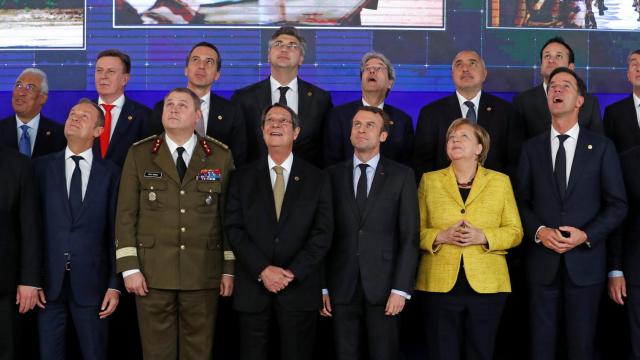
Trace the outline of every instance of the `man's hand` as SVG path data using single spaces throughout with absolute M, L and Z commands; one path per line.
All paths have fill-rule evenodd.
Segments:
M 586 242 L 587 240 L 587 234 L 583 231 L 577 228 L 569 226 L 560 226 L 558 230 L 569 232 L 570 236 L 562 238 L 564 243 L 571 249 L 572 249 Z
M 566 252 L 571 249 L 565 242 L 565 239 L 562 235 L 558 229 L 544 227 L 538 231 L 538 238 L 542 244 L 544 246 L 553 251 L 557 253 L 562 254 Z
M 228 297 L 232 295 L 234 286 L 234 277 L 232 276 L 223 274 L 222 277 L 220 285 L 220 296 L 224 297 Z
M 405 304 L 406 298 L 398 294 L 392 292 L 389 297 L 385 309 L 385 315 L 390 316 L 394 316 L 399 314 L 403 309 Z
M 626 287 L 626 282 L 624 276 L 618 276 L 614 277 L 608 277 L 608 293 L 610 298 L 616 303 L 620 305 L 624 305 L 624 300 L 627 296 Z
M 119 297 L 120 295 L 119 291 L 112 289 L 108 289 L 105 294 L 101 307 L 101 311 L 99 313 L 99 319 L 103 319 L 111 315 L 115 310 L 119 302 Z
M 260 275 L 260 279 L 262 280 L 263 284 L 267 290 L 273 293 L 277 293 L 285 288 L 293 279 L 293 274 L 289 271 L 283 269 L 279 267 L 270 265 L 265 268 Z
M 146 296 L 149 291 L 147 287 L 146 281 L 143 274 L 141 272 L 137 272 L 124 278 L 125 287 L 128 293 L 133 293 L 139 296 Z
M 42 292 L 37 288 L 32 286 L 22 285 L 18 285 L 16 293 L 16 304 L 20 306 L 18 306 L 18 310 L 21 315 L 33 309 L 36 305 L 41 308 L 44 308 L 45 301 L 44 294 L 40 295 L 39 292 Z
M 326 317 L 332 317 L 332 310 L 331 305 L 330 298 L 329 294 L 323 294 L 322 296 L 323 306 L 320 310 L 320 315 Z

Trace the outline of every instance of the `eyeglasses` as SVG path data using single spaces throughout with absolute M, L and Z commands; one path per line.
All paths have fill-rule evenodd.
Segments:
M 270 119 L 265 119 L 264 124 L 272 127 L 278 125 L 276 126 L 283 127 L 292 124 L 292 121 L 286 119 L 278 118 L 280 119 L 276 119 L 268 118 Z
M 293 42 L 286 43 L 280 40 L 277 41 L 273 42 L 272 47 L 273 48 L 274 47 L 280 49 L 284 49 L 285 47 L 289 50 L 299 50 L 301 46 Z
M 28 83 L 30 84 L 24 84 L 21 82 L 16 82 L 15 86 L 14 87 L 15 90 L 25 90 L 30 93 L 35 93 L 37 90 L 38 92 L 38 86 L 34 84 Z
M 372 65 L 364 67 L 365 72 L 369 72 L 376 73 L 384 71 L 388 70 L 387 69 L 385 66 L 375 65 L 376 66 Z

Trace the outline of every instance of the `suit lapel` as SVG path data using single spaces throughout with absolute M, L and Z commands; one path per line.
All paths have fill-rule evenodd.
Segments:
M 15 114 L 0 123 L 0 135 L 2 138 L 2 143 L 11 148 L 17 150 L 18 148 L 18 130 L 16 126 L 16 118 Z
M 444 175 L 444 180 L 443 178 L 444 183 L 443 185 L 445 189 L 446 189 L 450 196 L 456 203 L 462 209 L 464 206 L 460 192 L 452 165 L 450 165 L 447 171 Z
M 197 136 L 196 146 L 194 148 L 191 158 L 187 167 L 183 181 L 182 186 L 184 186 L 190 182 L 195 180 L 198 173 L 201 168 L 201 164 L 205 162 L 206 155 L 200 144 L 201 137 Z M 177 174 L 177 167 L 176 172 Z
M 90 171 L 86 190 L 84 195 L 81 209 L 79 214 L 74 220 L 75 223 L 82 217 L 85 212 L 87 208 L 86 204 L 90 204 L 95 202 L 91 199 L 97 195 L 95 194 L 100 194 L 100 189 L 97 187 L 101 179 L 104 179 L 105 175 L 105 168 L 103 163 L 101 159 L 94 157 L 91 167 Z M 84 173 L 82 176 L 86 176 Z
M 73 220 L 71 215 L 68 198 L 69 195 L 66 183 L 65 164 L 65 154 L 64 149 L 55 156 L 53 161 L 49 167 L 50 174 L 53 181 L 53 188 L 61 194 L 61 199 L 65 213 L 70 223 Z
M 572 162 L 568 184 L 567 189 L 565 194 L 565 198 L 568 198 L 575 187 L 576 182 L 580 179 L 585 166 L 589 160 L 589 154 L 592 149 L 589 149 L 590 143 L 590 139 L 587 133 L 583 130 L 578 136 L 578 140 L 576 146 L 574 157 Z
M 475 200 L 489 182 L 489 174 L 487 170 L 479 164 L 476 175 L 474 180 L 469 194 L 466 200 L 465 204 L 468 205 Z
M 541 118 L 545 120 L 543 128 L 545 129 L 550 128 L 551 124 L 551 115 L 548 106 L 547 97 L 543 86 L 541 83 L 536 89 L 535 103 L 535 108 L 542 110 Z
M 263 110 L 267 108 L 268 106 L 272 104 L 270 79 L 268 78 L 260 83 L 258 90 L 256 95 L 258 100 L 258 114 L 261 114 Z M 259 127 L 260 119 L 253 119 Z
M 539 158 L 543 159 L 542 169 L 541 169 L 544 173 L 543 178 L 548 180 L 548 187 L 559 201 L 562 201 L 558 189 L 555 179 L 554 172 L 554 165 L 552 159 L 551 152 L 552 152 L 550 136 L 550 129 L 542 133 L 544 134 L 539 137 L 539 141 L 542 141 L 541 146 L 535 147 L 540 151 Z
M 107 151 L 106 157 L 109 157 L 112 153 L 117 147 L 118 143 L 124 140 L 126 132 L 127 133 L 131 125 L 136 120 L 133 115 L 134 109 L 133 103 L 129 99 L 125 97 L 125 101 L 124 103 L 118 119 L 116 119 L 116 126 L 112 135 L 110 139 L 109 144 Z
M 154 163 L 166 173 L 172 180 L 178 184 L 181 184 L 175 163 L 172 157 L 168 147 L 165 140 L 164 140 L 160 147 L 158 152 L 154 159 Z M 164 137 L 165 135 L 161 135 Z
M 299 166 L 300 162 L 294 157 L 291 171 L 286 187 L 280 217 L 278 224 L 280 225 L 285 223 L 292 210 L 293 206 L 296 202 L 306 179 L 303 169 Z M 274 207 L 275 209 L 275 202 Z
M 270 171 L 266 156 L 265 156 L 256 169 L 256 173 L 254 178 L 258 189 L 258 196 L 262 197 L 262 202 L 266 208 L 268 218 L 275 224 L 277 224 L 275 208 L 275 202 L 273 194 L 273 189 L 271 184 Z M 283 206 L 281 210 L 284 209 L 284 200 L 283 202 Z M 282 220 L 282 213 L 281 218 Z
M 32 156 L 37 156 L 42 153 L 46 153 L 47 146 L 50 142 L 52 131 L 46 119 L 41 115 L 40 121 L 38 129 L 35 140 L 34 148 L 33 149 Z
M 477 119 L 478 124 L 482 125 L 483 127 L 488 128 L 492 118 L 491 113 L 488 109 L 492 109 L 493 105 L 488 97 L 485 92 L 481 92 L 481 95 L 477 111 Z
M 353 159 L 349 159 L 351 160 L 346 161 L 344 170 L 343 185 L 344 191 L 342 195 L 346 198 L 350 208 L 352 211 L 355 219 L 359 219 L 360 215 L 358 207 L 356 202 L 354 188 L 353 171 L 354 173 Z
M 310 119 L 309 113 L 313 113 L 314 109 L 312 108 L 313 104 L 312 99 L 312 93 L 309 89 L 306 82 L 298 78 L 298 113 L 301 126 L 300 125 L 301 129 L 305 129 L 305 125 L 304 121 Z
M 371 188 L 368 195 L 364 212 L 361 217 L 361 223 L 364 223 L 374 204 L 377 197 L 383 191 L 384 185 L 388 176 L 385 171 L 384 163 L 385 164 L 384 160 L 381 156 L 376 169 L 375 170 Z
M 449 99 L 447 109 L 447 128 L 450 123 L 459 118 L 463 117 L 458 99 L 456 93 L 452 94 L 454 95 L 449 96 Z

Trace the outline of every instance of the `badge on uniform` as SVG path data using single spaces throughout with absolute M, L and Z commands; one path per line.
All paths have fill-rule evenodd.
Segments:
M 205 204 L 207 205 L 211 205 L 213 203 L 213 199 L 212 195 L 208 195 L 205 199 Z
M 151 171 L 145 170 L 144 174 L 144 178 L 162 178 L 163 176 L 162 172 L 160 171 Z
M 201 181 L 219 181 L 222 179 L 221 174 L 221 170 L 219 169 L 201 169 L 199 173 L 196 177 L 196 180 Z
M 150 193 L 149 191 L 148 197 L 149 201 L 155 201 L 157 198 L 157 196 L 155 192 L 151 191 Z

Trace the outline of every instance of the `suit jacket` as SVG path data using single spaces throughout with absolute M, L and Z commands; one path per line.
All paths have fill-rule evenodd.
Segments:
M 66 145 L 66 139 L 64 136 L 64 126 L 46 117 L 41 114 L 37 133 L 32 153 L 32 158 L 34 158 L 64 149 Z M 18 133 L 16 125 L 16 116 L 15 114 L 0 121 L 0 144 L 18 150 Z
M 547 98 L 543 85 L 539 85 L 516 95 L 513 99 L 513 104 L 524 129 L 525 139 L 529 139 L 542 133 L 546 133 L 550 130 L 551 124 L 551 115 L 548 107 Z M 586 128 L 597 133 L 603 133 L 603 128 L 600 113 L 600 107 L 598 99 L 588 93 L 585 97 L 585 101 L 580 110 L 578 122 L 582 128 Z
M 234 288 L 234 307 L 240 312 L 259 312 L 274 302 L 286 309 L 297 311 L 311 311 L 321 308 L 321 263 L 330 247 L 333 228 L 332 203 L 329 177 L 299 157 L 295 156 L 285 192 L 280 218 L 276 221 L 275 206 L 267 161 L 267 156 L 235 172 L 230 183 L 225 222 L 225 230 L 238 262 Z M 285 289 L 276 294 L 269 293 L 259 280 L 260 273 L 270 264 L 292 270 L 295 278 Z
M 606 239 L 625 217 L 627 206 L 625 191 L 617 153 L 612 142 L 604 136 L 581 127 L 579 134 L 566 192 L 564 198 L 560 197 L 553 173 L 550 133 L 546 132 L 527 141 L 523 146 L 517 177 L 517 197 L 525 231 L 525 255 L 528 280 L 539 285 L 549 285 L 555 278 L 563 259 L 565 268 L 573 283 L 579 286 L 593 285 L 604 281 L 606 276 Z M 535 235 L 540 226 L 555 228 L 563 225 L 576 227 L 586 232 L 589 244 L 583 244 L 561 255 L 548 249 L 541 244 L 535 242 Z
M 301 130 L 293 148 L 294 154 L 318 167 L 322 167 L 323 149 L 323 134 L 332 104 L 330 94 L 326 91 L 298 78 L 298 112 Z M 246 161 L 250 162 L 268 156 L 261 129 L 261 115 L 264 109 L 272 104 L 270 81 L 268 77 L 267 79 L 235 91 L 232 97 L 232 101 L 236 106 L 240 120 L 246 127 L 247 154 Z
M 467 200 L 463 202 L 452 166 L 444 169 L 424 174 L 420 183 L 418 193 L 420 213 L 420 248 L 422 252 L 416 285 L 417 290 L 442 293 L 451 291 L 456 283 L 462 258 L 464 262 L 464 271 L 470 285 L 477 293 L 511 292 L 511 288 L 506 259 L 507 250 L 516 246 L 521 242 L 523 231 L 515 199 L 509 178 L 501 173 L 479 166 Z M 461 220 L 466 220 L 476 227 L 482 229 L 488 241 L 488 245 L 475 245 L 463 247 L 446 244 L 434 247 L 434 242 L 438 233 L 452 226 Z
M 638 118 L 633 97 L 632 95 L 606 107 L 603 120 L 605 133 L 614 143 L 617 149 L 620 153 L 632 148 L 640 144 L 640 127 L 638 123 Z
M 129 148 L 136 142 L 146 137 L 146 131 L 151 114 L 151 110 L 146 106 L 125 97 L 125 101 L 114 131 L 111 137 L 105 158 L 111 161 L 122 168 Z M 100 147 L 100 138 L 94 141 L 93 152 L 95 157 L 101 158 Z M 98 103 L 98 98 L 93 101 Z
M 608 244 L 608 271 L 617 270 L 622 270 L 628 284 L 636 286 L 640 286 L 640 262 L 637 260 L 640 255 L 640 241 L 638 241 L 640 234 L 640 173 L 638 166 L 640 159 L 640 147 L 636 146 L 620 154 L 621 165 L 628 198 L 629 211 L 625 220 L 612 236 Z
M 245 163 L 246 155 L 246 136 L 245 123 L 235 114 L 236 112 L 231 102 L 224 98 L 217 95 L 212 92 L 210 98 L 210 109 L 207 121 L 207 135 L 220 141 L 229 146 L 232 152 L 235 166 L 240 167 Z M 162 117 L 164 100 L 155 103 L 147 132 L 148 136 L 163 133 Z
M 0 294 L 15 294 L 17 284 L 35 286 L 41 286 L 41 266 L 42 253 L 40 208 L 38 204 L 37 189 L 30 160 L 15 150 L 0 145 L 0 163 L 2 167 L 0 174 L 0 182 L 2 186 L 0 190 L 0 274 Z
M 330 176 L 333 192 L 335 231 L 331 249 L 325 261 L 327 287 L 333 303 L 340 304 L 349 303 L 355 294 L 359 278 L 368 304 L 385 305 L 392 289 L 411 293 L 413 289 L 418 255 L 418 215 L 417 196 L 414 173 L 410 168 L 385 158 L 381 157 L 375 172 L 364 213 L 360 213 L 355 198 L 353 176 L 353 159 L 334 165 L 327 170 Z
M 43 214 L 45 252 L 44 257 L 45 286 L 44 290 L 48 300 L 55 300 L 60 296 L 65 275 L 65 252 L 70 252 L 71 258 L 70 285 L 76 302 L 81 305 L 94 306 L 101 303 L 107 288 L 121 289 L 121 281 L 115 271 L 115 257 L 114 228 L 119 175 L 119 168 L 110 162 L 94 157 L 91 168 L 81 211 L 77 219 L 72 218 L 69 206 L 65 172 L 65 152 L 61 151 L 38 159 L 34 163 L 36 177 L 41 196 L 40 203 Z
M 358 100 L 336 107 L 331 110 L 330 117 L 326 124 L 324 150 L 326 166 L 338 163 L 353 157 L 354 150 L 350 140 L 352 124 L 352 120 L 356 113 L 357 109 L 363 105 L 361 100 Z M 414 133 L 413 124 L 410 116 L 403 111 L 390 105 L 385 103 L 384 110 L 390 117 L 393 123 L 390 127 L 389 133 L 386 141 L 381 144 L 381 152 L 382 156 L 406 165 L 410 165 L 413 149 Z
M 495 96 L 482 91 L 477 112 L 478 124 L 485 128 L 490 136 L 490 149 L 485 164 L 487 168 L 513 175 L 517 166 L 518 156 L 522 140 L 522 131 L 516 120 L 515 113 L 511 104 Z M 426 172 L 446 168 L 450 163 L 446 153 L 446 132 L 451 123 L 462 116 L 456 93 L 431 103 L 421 109 L 416 129 L 414 156 L 414 168 L 418 179 Z

